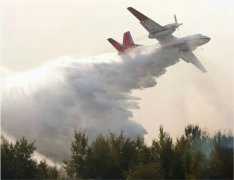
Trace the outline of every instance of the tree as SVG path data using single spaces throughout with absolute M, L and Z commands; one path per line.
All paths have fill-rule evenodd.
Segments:
M 40 162 L 37 167 L 37 178 L 40 179 L 57 179 L 58 177 L 58 172 L 56 168 L 55 167 L 51 167 L 47 165 L 46 161 L 40 161 Z
M 182 152 L 183 150 L 182 157 L 181 155 L 184 171 L 184 175 L 186 179 L 196 179 L 207 178 L 208 164 L 208 159 L 206 158 L 204 150 L 209 141 L 209 139 L 205 132 L 202 131 L 199 126 L 195 125 L 188 125 L 185 129 L 185 133 L 186 134 L 181 137 L 182 142 L 184 142 L 184 146 L 182 146 Z M 180 145 L 182 144 L 177 144 Z M 206 172 L 205 174 L 203 173 Z
M 210 174 L 212 179 L 222 179 L 220 178 L 227 179 L 233 179 L 233 159 L 234 153 L 233 155 L 234 138 L 230 135 L 221 134 L 221 132 L 218 132 L 214 137 L 213 142 L 214 148 L 211 154 L 210 167 L 211 174 L 210 172 Z
M 186 136 L 181 136 L 181 137 L 177 139 L 175 146 L 175 150 L 174 158 L 175 156 L 173 167 L 173 177 L 176 179 L 185 179 L 186 176 L 185 171 L 186 167 L 185 160 L 186 154 L 188 153 L 189 149 L 189 145 L 188 140 L 184 137 Z
M 32 155 L 33 153 L 36 149 L 33 142 L 31 143 L 27 141 L 24 137 L 18 140 L 17 140 L 15 144 L 11 143 L 10 143 L 5 139 L 2 136 L 1 141 L 1 178 L 4 179 L 45 179 L 49 178 L 56 179 L 58 176 L 58 172 L 56 168 L 54 167 L 50 167 L 47 165 L 45 161 L 40 162 L 38 166 L 37 162 L 32 159 Z
M 127 175 L 127 180 L 142 179 L 163 179 L 160 167 L 160 164 L 156 163 L 148 163 L 137 167 L 132 170 L 130 170 L 128 176 Z
M 174 149 L 172 141 L 172 138 L 166 133 L 162 127 L 160 127 L 159 132 L 159 136 L 158 140 L 153 140 L 152 147 L 153 157 L 155 162 L 159 162 L 160 164 L 162 174 L 165 179 L 172 177 L 172 169 L 174 161 Z
M 66 163 L 65 167 L 67 172 L 70 177 L 81 178 L 101 178 L 118 179 L 126 177 L 129 170 L 140 164 L 144 164 L 147 158 L 146 157 L 148 152 L 143 140 L 139 138 L 135 139 L 131 139 L 126 137 L 122 133 L 118 136 L 111 134 L 104 136 L 100 135 L 92 142 L 88 144 L 86 136 L 84 133 L 75 133 L 75 138 L 72 144 L 72 149 L 71 147 L 72 154 L 71 159 Z
M 34 144 L 35 143 L 28 143 L 28 142 L 25 138 L 21 138 L 21 139 L 16 141 L 15 145 L 14 145 L 3 138 L 2 137 L 1 152 L 1 177 L 4 179 L 9 179 L 16 178 L 14 179 L 31 178 L 35 178 L 37 173 L 37 169 L 36 162 L 32 160 L 32 158 L 31 157 L 35 149 Z
M 65 160 L 65 169 L 67 173 L 70 177 L 75 178 L 84 177 L 84 178 L 88 175 L 87 168 L 88 168 L 86 162 L 87 164 L 86 160 L 88 156 L 89 150 L 88 143 L 88 139 L 85 133 L 83 132 L 75 132 L 74 136 L 74 140 L 72 143 L 71 147 L 71 151 L 72 155 L 71 156 L 71 160 L 70 160 L 66 162 Z
M 184 134 L 178 138 L 174 144 L 171 137 L 160 126 L 158 138 L 153 140 L 152 146 L 146 146 L 143 138 L 137 138 L 133 139 L 126 137 L 122 133 L 118 136 L 111 133 L 105 136 L 100 134 L 94 141 L 88 143 L 88 137 L 83 133 L 75 133 L 74 140 L 72 143 L 72 154 L 71 159 L 65 165 L 67 173 L 73 178 L 110 179 L 213 179 L 218 178 L 233 179 L 232 171 L 233 169 L 233 135 L 228 136 L 224 134 L 218 134 L 214 137 L 210 136 L 195 125 L 190 125 L 185 128 Z

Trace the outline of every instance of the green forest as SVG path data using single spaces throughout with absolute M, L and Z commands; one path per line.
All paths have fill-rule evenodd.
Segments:
M 95 140 L 89 141 L 87 134 L 81 131 L 74 133 L 74 137 L 71 141 L 71 155 L 69 159 L 64 160 L 62 168 L 51 167 L 45 161 L 37 162 L 32 158 L 33 153 L 36 149 L 35 142 L 30 142 L 23 137 L 12 144 L 2 137 L 1 140 L 1 178 L 4 179 L 92 179 L 126 179 L 130 180 L 135 179 L 233 179 L 233 148 L 234 138 L 232 133 L 220 132 L 210 135 L 207 131 L 203 130 L 197 125 L 188 125 L 181 136 L 173 139 L 162 127 L 159 128 L 157 137 L 154 138 L 151 145 L 146 145 L 143 138 L 130 139 L 123 134 L 117 135 L 110 133 L 107 135 L 98 135 Z

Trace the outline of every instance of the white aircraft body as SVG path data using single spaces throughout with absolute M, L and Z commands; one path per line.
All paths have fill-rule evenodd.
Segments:
M 162 26 L 149 18 L 135 9 L 131 7 L 126 8 L 139 20 L 142 25 L 149 33 L 149 38 L 153 38 L 158 40 L 162 48 L 172 48 L 172 47 L 177 49 L 179 54 L 179 58 L 183 59 L 185 61 L 194 65 L 203 72 L 207 71 L 198 59 L 193 53 L 192 51 L 196 49 L 198 47 L 210 41 L 210 38 L 201 34 L 197 34 L 181 38 L 177 38 L 171 34 L 181 25 L 181 23 L 177 23 L 176 16 L 175 19 L 176 23 L 165 25 L 167 26 Z

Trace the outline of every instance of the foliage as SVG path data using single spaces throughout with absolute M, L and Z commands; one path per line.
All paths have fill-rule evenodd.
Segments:
M 154 161 L 159 162 L 160 164 L 161 169 L 163 177 L 166 179 L 172 177 L 172 172 L 174 157 L 174 147 L 172 142 L 172 138 L 165 132 L 164 131 L 162 127 L 160 127 L 159 132 L 159 137 L 157 141 L 157 139 L 153 140 L 152 147 L 151 147 L 153 154 Z
M 182 135 L 173 143 L 172 137 L 161 128 L 160 126 L 158 138 L 154 139 L 151 146 L 146 146 L 143 138 L 130 139 L 126 137 L 122 133 L 118 136 L 111 134 L 105 136 L 101 135 L 97 137 L 94 141 L 89 143 L 86 134 L 81 132 L 76 132 L 73 140 L 71 151 L 72 155 L 70 160 L 65 163 L 66 170 L 69 176 L 73 178 L 124 179 L 216 179 L 233 179 L 233 136 L 224 134 L 220 132 L 213 136 L 209 136 L 206 132 L 201 130 L 198 125 L 190 125 L 185 128 L 184 134 Z
M 34 143 L 30 143 L 24 138 L 19 139 L 21 140 L 17 140 L 15 144 L 11 143 L 10 143 L 5 139 L 2 136 L 1 141 L 1 178 L 4 179 L 38 179 L 53 178 L 53 179 L 57 178 L 58 174 L 56 168 L 49 167 L 46 163 L 45 161 L 41 161 L 38 165 L 37 162 L 32 159 L 32 155 L 33 153 L 36 149 L 34 145 Z
M 148 163 L 137 167 L 132 170 L 130 170 L 128 175 L 127 178 L 128 180 L 141 179 L 163 179 L 162 174 L 159 163 Z
M 95 141 L 88 145 L 88 139 L 84 133 L 80 132 L 79 133 L 75 132 L 75 138 L 72 144 L 72 148 L 71 149 L 72 153 L 71 160 L 67 162 L 65 167 L 69 176 L 73 178 L 96 178 L 94 177 L 103 178 L 110 178 L 114 179 L 119 178 L 123 178 L 131 167 L 133 167 L 138 163 L 144 163 L 145 160 L 143 150 L 147 149 L 142 140 L 138 137 L 136 140 L 132 140 L 126 137 L 122 134 L 116 137 L 113 133 L 106 137 L 102 135 L 98 136 Z
M 56 168 L 48 166 L 44 160 L 37 164 L 31 157 L 35 149 L 34 143 L 30 143 L 24 138 L 19 140 L 14 144 L 10 143 L 3 138 L 1 142 L 1 175 L 2 179 L 69 179 L 162 179 L 233 179 L 233 149 L 234 138 L 232 134 L 218 132 L 212 136 L 208 135 L 207 132 L 203 131 L 197 125 L 188 125 L 185 129 L 184 134 L 173 141 L 172 137 L 160 126 L 158 136 L 152 141 L 152 145 L 148 146 L 144 143 L 144 139 L 139 137 L 134 139 L 126 137 L 123 133 L 116 135 L 111 133 L 107 135 L 100 135 L 94 140 L 90 142 L 85 132 L 75 132 L 71 147 L 71 158 L 64 163 L 64 168 L 68 176 L 62 176 Z
M 233 180 L 233 155 L 234 157 L 233 150 L 234 140 L 232 136 L 230 135 L 221 134 L 220 132 L 215 135 L 213 143 L 214 147 L 214 149 L 212 152 L 211 156 L 210 171 L 212 172 L 211 177 L 214 179 L 228 179 L 232 177 Z

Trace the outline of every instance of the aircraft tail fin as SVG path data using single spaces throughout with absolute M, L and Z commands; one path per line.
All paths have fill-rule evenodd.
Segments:
M 126 48 L 130 48 L 135 46 L 135 45 L 130 32 L 128 31 L 124 33 L 123 38 L 123 46 Z
M 122 53 L 127 50 L 131 48 L 133 48 L 138 46 L 140 46 L 135 44 L 131 35 L 130 31 L 128 31 L 124 33 L 123 36 L 123 44 L 121 44 L 113 39 L 111 38 L 109 38 L 107 39 L 112 46 L 120 53 Z

